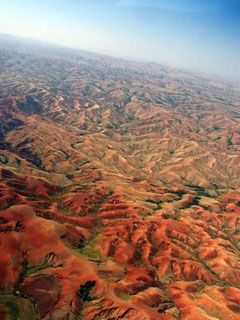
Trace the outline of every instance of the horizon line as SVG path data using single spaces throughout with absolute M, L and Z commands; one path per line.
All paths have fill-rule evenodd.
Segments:
M 70 46 L 49 40 L 37 37 L 32 37 L 15 34 L 9 33 L 5 33 L 0 31 L 0 35 L 13 37 L 14 38 L 18 38 L 21 40 L 26 40 L 35 42 L 44 45 L 55 46 L 65 48 L 63 49 L 77 50 L 91 53 L 92 54 L 105 56 L 105 57 L 123 60 L 130 63 L 155 64 L 164 67 L 191 74 L 201 77 L 206 78 L 211 78 L 216 79 L 223 82 L 225 81 L 240 85 L 240 79 L 233 77 L 229 77 L 216 73 L 206 72 L 189 67 L 183 67 L 158 60 L 150 60 L 146 58 L 140 58 L 120 55 L 116 55 L 109 53 L 99 51 L 95 51 L 75 46 Z

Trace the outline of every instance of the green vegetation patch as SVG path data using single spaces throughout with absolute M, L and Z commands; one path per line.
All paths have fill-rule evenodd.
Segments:
M 129 301 L 131 299 L 131 295 L 129 294 L 125 294 L 121 296 L 121 299 L 125 301 Z
M 181 198 L 183 198 L 181 197 L 187 193 L 183 190 L 179 190 L 173 193 L 175 194 L 179 197 Z
M 30 267 L 29 268 L 27 263 L 25 263 L 25 271 L 24 275 L 27 276 L 37 273 L 42 270 L 49 268 L 56 268 L 63 267 L 63 264 L 61 263 L 55 263 L 55 261 L 54 261 L 56 256 L 55 253 L 52 252 L 47 255 L 46 256 L 43 263 L 41 265 Z
M 195 205 L 198 206 L 199 204 L 199 199 L 200 201 L 201 197 L 197 196 L 195 197 L 194 197 L 192 201 L 186 205 L 184 209 L 189 208 Z
M 207 192 L 206 191 L 204 187 L 192 184 L 187 184 L 186 186 L 190 188 L 195 190 L 198 194 L 200 196 L 210 197 L 209 193 Z
M 103 260 L 103 258 L 98 250 L 95 249 L 96 239 L 97 238 L 94 238 L 90 240 L 83 246 L 82 244 L 80 249 L 81 250 L 79 250 L 82 255 L 90 259 L 95 260 Z
M 77 292 L 77 295 L 84 301 L 90 301 L 94 298 L 91 297 L 91 290 L 95 287 L 96 283 L 95 281 L 88 281 L 84 284 L 82 284 Z

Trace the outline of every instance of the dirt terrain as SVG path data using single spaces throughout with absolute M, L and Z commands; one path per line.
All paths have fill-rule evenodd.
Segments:
M 0 320 L 39 319 L 48 320 L 174 320 L 239 320 L 240 314 L 240 88 L 238 84 L 190 73 L 151 63 L 143 63 L 123 60 L 78 50 L 69 49 L 0 35 L 0 289 Z

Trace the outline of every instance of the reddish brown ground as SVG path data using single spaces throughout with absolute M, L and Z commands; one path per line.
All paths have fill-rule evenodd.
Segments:
M 30 46 L 13 47 L 0 40 L 1 67 L 0 72 L 0 319 L 7 320 L 121 320 L 238 320 L 240 316 L 240 118 L 239 108 L 240 89 L 237 85 L 182 72 L 156 65 L 136 63 L 82 52 L 40 47 L 36 50 Z
M 0 235 L 1 253 L 0 266 L 1 290 L 4 295 L 12 295 L 12 300 L 20 310 L 24 302 L 16 299 L 20 297 L 30 300 L 33 305 L 33 319 L 66 319 L 70 316 L 76 320 L 80 314 L 83 319 L 179 319 L 239 319 L 240 290 L 239 283 L 240 274 L 239 263 L 239 207 L 235 204 L 230 213 L 226 208 L 240 200 L 240 195 L 236 193 L 225 194 L 218 198 L 221 211 L 207 210 L 198 205 L 177 209 L 179 202 L 184 202 L 182 198 L 192 197 L 196 191 L 185 189 L 151 187 L 151 199 L 168 198 L 160 202 L 162 207 L 167 204 L 172 206 L 172 212 L 167 213 L 163 208 L 145 210 L 126 202 L 123 197 L 96 186 L 91 189 L 62 189 L 38 179 L 19 177 L 6 170 L 2 170 L 0 201 L 2 209 L 0 219 Z M 0 309 L 3 315 L 6 306 Z M 89 291 L 86 286 L 92 282 Z M 150 196 L 149 191 L 145 190 L 146 195 Z M 154 203 L 147 200 L 146 205 Z

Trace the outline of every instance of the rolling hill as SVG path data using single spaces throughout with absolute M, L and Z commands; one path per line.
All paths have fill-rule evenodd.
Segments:
M 150 63 L 136 62 L 4 35 L 0 35 L 0 276 L 0 319 L 89 320 L 113 319 L 146 320 L 188 320 L 239 319 L 240 289 L 240 84 Z

